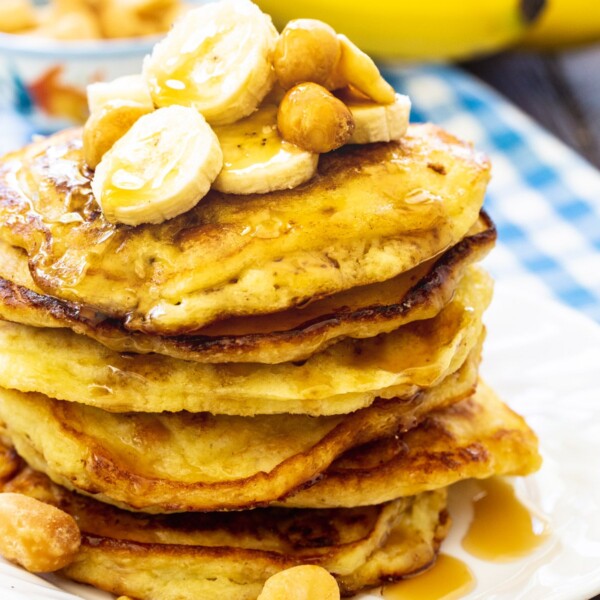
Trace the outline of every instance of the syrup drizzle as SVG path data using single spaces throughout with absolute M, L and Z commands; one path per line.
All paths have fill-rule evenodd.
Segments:
M 492 478 L 475 482 L 476 488 L 471 498 L 474 511 L 473 519 L 462 541 L 463 548 L 472 555 L 483 560 L 497 562 L 504 562 L 518 559 L 532 552 L 548 538 L 550 531 L 548 524 L 541 518 L 531 512 L 518 498 L 512 485 L 501 477 Z M 456 558 L 445 554 L 440 554 L 434 566 L 429 570 L 415 577 L 385 586 L 382 592 L 384 600 L 456 600 L 465 596 L 475 587 L 476 580 L 468 565 Z
M 454 600 L 462 597 L 471 591 L 475 585 L 475 579 L 472 572 L 466 564 L 457 558 L 442 553 L 438 557 L 434 566 L 426 572 L 412 578 L 403 580 L 397 583 L 386 586 L 383 592 L 384 600 Z

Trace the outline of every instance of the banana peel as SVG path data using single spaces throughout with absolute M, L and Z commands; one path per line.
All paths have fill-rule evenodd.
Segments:
M 281 29 L 289 20 L 308 16 L 323 20 L 339 32 L 349 37 L 366 53 L 379 58 L 398 58 L 413 60 L 465 59 L 499 50 L 519 41 L 544 8 L 545 0 L 462 0 L 458 3 L 447 0 L 430 0 L 419 2 L 412 0 L 330 0 L 299 0 L 293 3 L 276 0 L 258 0 L 259 7 L 273 16 L 275 24 Z
M 525 35 L 522 41 L 524 47 L 541 50 L 551 50 L 564 48 L 600 41 L 600 3 L 595 0 L 549 0 L 547 8 L 543 13 L 540 18 Z

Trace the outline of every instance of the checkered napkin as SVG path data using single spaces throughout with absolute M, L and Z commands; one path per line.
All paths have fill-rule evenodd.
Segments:
M 486 208 L 493 218 L 499 230 L 499 243 L 485 263 L 497 280 L 512 284 L 537 297 L 550 294 L 600 322 L 600 172 L 541 128 L 507 101 L 476 79 L 456 68 L 444 66 L 427 66 L 406 69 L 383 68 L 386 78 L 400 91 L 409 95 L 413 103 L 412 121 L 432 121 L 463 138 L 470 140 L 492 158 L 493 176 L 486 201 Z
M 504 99 L 474 78 L 456 68 L 444 66 L 426 66 L 410 68 L 383 68 L 385 76 L 400 91 L 409 95 L 413 103 L 412 121 L 431 121 L 472 142 L 491 157 L 493 164 L 493 178 L 485 205 L 499 227 L 499 245 L 485 262 L 496 279 L 517 286 L 536 297 L 552 295 L 600 322 L 600 172 L 543 130 Z M 0 109 L 0 152 L 19 147 L 32 134 L 29 128 L 17 115 Z

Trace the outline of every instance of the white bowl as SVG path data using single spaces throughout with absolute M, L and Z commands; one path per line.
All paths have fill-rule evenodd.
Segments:
M 130 39 L 87 41 L 58 41 L 27 35 L 0 34 L 0 78 L 5 104 L 30 121 L 36 131 L 46 133 L 83 122 L 87 115 L 86 85 L 96 81 L 107 81 L 123 75 L 139 73 L 144 56 L 151 51 L 159 36 Z
M 87 41 L 59 41 L 35 36 L 0 33 L 0 102 L 25 117 L 37 133 L 50 133 L 69 126 L 81 124 L 87 117 L 86 85 L 96 81 L 109 81 L 119 76 L 139 73 L 145 56 L 150 53 L 154 45 L 162 36 L 154 36 L 126 39 L 114 39 Z M 186 4 L 203 4 L 206 0 L 186 0 Z M 47 4 L 47 0 L 33 0 L 38 7 Z

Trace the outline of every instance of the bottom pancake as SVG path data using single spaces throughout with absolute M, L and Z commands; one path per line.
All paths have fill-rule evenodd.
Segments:
M 11 477 L 0 484 L 1 491 L 25 494 L 56 506 L 74 516 L 82 532 L 82 545 L 73 563 L 64 569 L 63 575 L 119 595 L 124 594 L 140 599 L 180 600 L 184 598 L 201 598 L 205 600 L 255 600 L 267 578 L 280 570 L 300 564 L 317 564 L 329 570 L 336 578 L 344 595 L 350 595 L 366 588 L 415 573 L 431 565 L 450 525 L 446 510 L 446 489 L 438 490 L 376 506 L 349 509 L 311 510 L 272 508 L 230 513 L 191 513 L 162 516 L 131 513 L 70 492 L 53 483 L 44 475 L 18 465 Z M 6 450 L 0 453 L 0 472 L 8 473 L 15 466 L 14 459 Z

